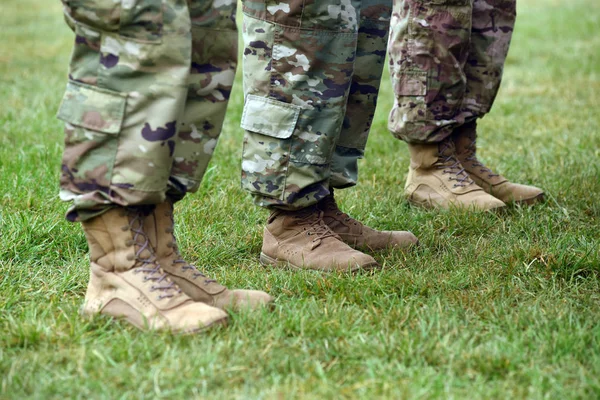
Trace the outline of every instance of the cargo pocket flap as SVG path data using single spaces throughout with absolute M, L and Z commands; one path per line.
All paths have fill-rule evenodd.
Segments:
M 246 98 L 244 109 L 241 121 L 241 127 L 246 130 L 276 138 L 285 139 L 291 137 L 299 117 L 301 107 L 296 105 L 249 94 Z
M 412 71 L 408 70 L 401 73 L 397 82 L 396 94 L 403 96 L 425 96 L 427 91 L 427 73 L 420 71 Z
M 109 134 L 118 134 L 121 128 L 124 115 L 127 97 L 120 93 L 104 89 L 96 88 L 71 81 L 67 84 L 67 88 L 57 115 L 58 118 L 73 125 Z

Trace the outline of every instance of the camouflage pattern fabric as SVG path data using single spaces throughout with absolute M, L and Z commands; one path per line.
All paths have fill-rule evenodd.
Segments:
M 235 24 L 236 0 L 125 0 L 115 1 L 93 0 L 63 0 L 66 21 L 75 33 L 75 42 L 69 69 L 69 82 L 57 116 L 65 122 L 65 147 L 62 164 L 61 185 L 61 199 L 74 202 L 66 215 L 70 221 L 83 221 L 98 215 L 114 205 L 156 204 L 164 200 L 167 193 L 177 200 L 187 192 L 197 190 L 218 139 L 235 74 L 237 35 Z
M 481 117 L 490 110 L 500 85 L 504 63 L 507 55 L 516 17 L 516 0 L 395 0 L 394 5 L 388 50 L 391 76 L 396 99 L 395 105 L 389 116 L 388 127 L 396 137 L 411 143 L 439 142 L 448 136 L 457 127 L 468 121 Z
M 242 187 L 251 192 L 260 206 L 288 209 L 301 209 L 317 202 L 329 194 L 329 186 L 346 187 L 356 183 L 357 173 L 356 162 L 363 154 L 376 103 L 386 46 L 391 8 L 391 0 L 303 0 L 268 1 L 264 0 L 244 0 L 243 4 L 244 16 L 244 90 L 246 98 L 241 124 L 245 131 L 242 167 Z

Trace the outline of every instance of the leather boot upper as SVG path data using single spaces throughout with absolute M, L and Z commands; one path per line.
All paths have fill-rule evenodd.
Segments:
M 543 200 L 544 194 L 542 190 L 537 187 L 513 183 L 509 181 L 501 175 L 494 172 L 480 161 L 478 160 L 476 152 L 477 149 L 476 144 L 477 135 L 476 126 L 476 120 L 464 124 L 453 132 L 452 138 L 455 144 L 457 157 L 469 175 L 483 190 L 506 203 L 512 202 L 531 203 Z
M 405 188 L 405 192 L 409 200 L 414 204 L 427 207 L 438 207 L 443 208 L 458 207 L 484 211 L 504 207 L 504 203 L 488 194 L 472 180 L 456 157 L 454 143 L 448 138 L 439 143 L 423 144 L 408 144 L 411 160 Z
M 298 211 L 275 210 L 270 215 L 264 233 L 261 260 L 262 264 L 286 266 L 327 271 L 353 271 L 361 269 L 370 269 L 378 266 L 377 262 L 370 256 L 353 249 L 341 240 L 341 238 L 328 227 L 323 220 L 323 212 L 315 206 L 311 206 Z
M 333 188 L 330 188 L 330 194 L 318 203 L 317 206 L 323 213 L 323 219 L 330 229 L 338 235 L 345 243 L 354 248 L 375 251 L 394 247 L 403 249 L 408 248 L 416 244 L 419 240 L 411 232 L 405 231 L 379 231 L 371 228 L 356 220 L 340 210 L 334 197 L 334 193 Z
M 157 205 L 149 220 L 151 224 L 155 224 L 155 238 L 152 243 L 156 251 L 158 261 L 165 271 L 182 289 L 188 295 L 193 299 L 222 309 L 229 307 L 240 308 L 259 308 L 271 302 L 273 298 L 263 291 L 251 290 L 230 290 L 202 273 L 197 267 L 184 260 L 179 250 L 174 233 L 174 226 L 173 205 L 169 200 Z
M 123 318 L 137 327 L 182 332 L 193 332 L 226 320 L 227 315 L 219 309 L 195 302 L 183 292 L 165 273 L 157 262 L 144 223 L 145 219 L 148 214 L 148 208 L 130 208 L 116 207 L 97 217 L 82 224 L 90 249 L 91 270 L 89 283 L 84 306 L 82 311 L 86 314 L 95 314 L 100 313 Z

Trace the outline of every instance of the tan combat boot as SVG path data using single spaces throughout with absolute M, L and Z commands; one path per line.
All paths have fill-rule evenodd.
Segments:
M 152 239 L 158 261 L 169 277 L 181 287 L 184 292 L 194 300 L 222 309 L 230 307 L 237 309 L 256 309 L 265 306 L 274 299 L 264 291 L 248 290 L 230 290 L 216 281 L 207 277 L 194 266 L 185 261 L 179 252 L 174 232 L 173 204 L 170 200 L 156 206 L 149 222 L 155 224 L 156 240 Z
M 144 221 L 148 214 L 140 208 L 128 208 L 118 207 L 90 220 L 82 223 L 90 249 L 91 270 L 89 283 L 82 312 L 87 315 L 102 314 L 124 319 L 139 328 L 145 328 L 183 333 L 189 333 L 204 329 L 214 324 L 226 322 L 227 314 L 218 308 L 195 302 L 180 289 L 163 271 L 157 262 L 145 230 Z
M 370 250 L 375 251 L 390 248 L 407 249 L 417 244 L 418 240 L 416 236 L 410 232 L 406 231 L 380 231 L 373 229 L 354 219 L 340 210 L 335 200 L 333 188 L 330 188 L 330 194 L 318 203 L 317 206 L 323 213 L 323 219 L 330 229 L 340 237 L 343 242 L 354 248 L 362 250 Z
M 299 269 L 312 269 L 324 271 L 347 271 L 368 270 L 378 267 L 378 263 L 370 256 L 353 249 L 343 242 L 323 221 L 322 212 L 314 206 L 297 211 L 276 210 L 271 213 L 264 231 L 263 244 L 260 259 L 262 265 L 288 267 Z
M 493 172 L 477 159 L 476 150 L 476 121 L 472 121 L 456 129 L 453 134 L 453 138 L 456 148 L 456 153 L 457 157 L 470 177 L 482 188 L 488 193 L 506 203 L 513 202 L 527 204 L 531 204 L 544 200 L 544 192 L 537 187 L 512 183 L 502 176 Z
M 418 206 L 446 208 L 454 207 L 467 208 L 479 211 L 486 211 L 500 208 L 506 206 L 503 202 L 488 194 L 471 179 L 455 156 L 454 142 L 448 138 L 441 142 L 430 144 L 408 144 L 411 160 L 405 188 L 405 192 L 410 202 Z

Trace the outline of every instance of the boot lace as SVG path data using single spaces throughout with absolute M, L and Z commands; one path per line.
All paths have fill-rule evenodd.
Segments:
M 484 173 L 488 174 L 488 178 L 497 177 L 501 175 L 495 173 L 490 169 L 478 160 L 476 153 L 476 141 L 477 140 L 473 139 L 467 148 L 469 156 L 465 158 L 465 161 L 470 163 L 472 168 L 480 168 L 480 173 Z
M 204 284 L 208 285 L 212 283 L 219 283 L 215 280 L 210 278 L 201 272 L 197 267 L 193 265 L 188 263 L 183 257 L 180 252 L 176 241 L 173 226 L 174 228 L 174 215 L 170 211 L 167 215 L 171 221 L 171 228 L 167 229 L 167 233 L 172 234 L 173 239 L 169 247 L 172 247 L 175 254 L 177 258 L 172 262 L 175 264 L 182 264 L 181 267 L 182 271 L 186 271 L 191 270 L 193 279 L 204 278 Z
M 323 212 L 314 207 L 308 207 L 297 213 L 294 217 L 297 221 L 298 225 L 301 225 L 308 236 L 315 236 L 312 241 L 315 242 L 330 237 L 339 238 L 337 234 L 330 229 L 323 220 Z
M 130 230 L 133 234 L 133 238 L 131 244 L 136 246 L 135 259 L 138 263 L 138 267 L 135 268 L 134 273 L 144 273 L 144 281 L 152 281 L 153 283 L 150 289 L 151 292 L 157 291 L 161 292 L 156 299 L 160 300 L 166 298 L 171 298 L 181 293 L 181 289 L 170 280 L 167 275 L 156 261 L 156 257 L 150 245 L 149 239 L 144 231 L 143 226 L 144 216 L 141 211 L 133 208 L 127 208 L 127 215 L 129 218 L 129 224 L 123 227 L 124 230 Z M 149 255 L 144 258 L 144 253 Z
M 447 179 L 456 181 L 453 185 L 453 187 L 465 187 L 473 184 L 474 182 L 470 177 L 454 154 L 455 152 L 453 146 L 449 141 L 442 141 L 440 145 L 438 157 L 439 157 L 436 168 L 442 170 L 442 174 L 448 174 L 453 175 Z

